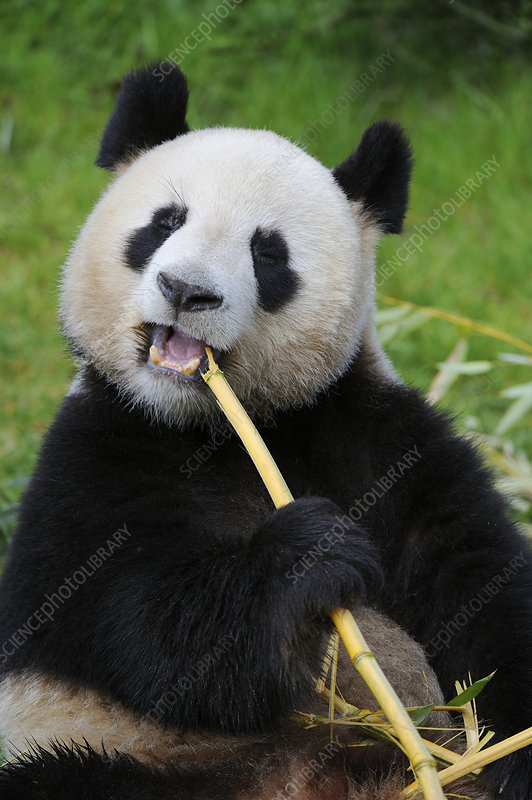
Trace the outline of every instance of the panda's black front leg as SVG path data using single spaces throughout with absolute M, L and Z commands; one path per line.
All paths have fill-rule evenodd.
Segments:
M 338 542 L 337 518 L 341 511 L 332 503 L 317 497 L 297 500 L 272 514 L 247 541 L 229 536 L 199 534 L 178 544 L 179 558 L 172 562 L 167 551 L 163 568 L 151 561 L 138 585 L 136 602 L 143 612 L 126 620 L 118 618 L 119 631 L 108 631 L 105 638 L 113 649 L 120 643 L 120 652 L 114 662 L 116 691 L 125 702 L 159 722 L 176 725 L 182 729 L 205 728 L 241 732 L 268 729 L 280 716 L 287 715 L 312 692 L 312 677 L 319 673 L 323 633 L 331 624 L 328 613 L 333 606 L 352 604 L 363 595 L 367 586 L 381 579 L 374 549 L 364 532 L 353 524 L 342 528 L 341 547 Z M 123 572 L 112 591 L 121 595 L 124 582 L 131 581 Z M 132 661 L 132 654 L 139 652 L 140 640 L 145 659 Z

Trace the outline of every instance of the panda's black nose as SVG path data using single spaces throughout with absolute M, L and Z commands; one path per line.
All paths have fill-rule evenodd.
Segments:
M 172 277 L 161 271 L 156 278 L 161 292 L 165 298 L 178 311 L 199 311 L 212 310 L 217 308 L 223 303 L 223 298 L 206 288 L 196 285 L 192 285 Z

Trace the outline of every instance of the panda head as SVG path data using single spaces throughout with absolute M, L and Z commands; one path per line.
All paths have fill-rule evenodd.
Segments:
M 400 128 L 388 122 L 376 122 L 366 131 L 357 150 L 331 172 L 295 145 L 270 131 L 223 128 L 190 131 L 185 119 L 188 93 L 183 73 L 176 67 L 164 76 L 153 67 L 127 76 L 102 140 L 98 163 L 116 174 L 82 229 L 64 268 L 61 310 L 66 335 L 81 358 L 118 387 L 128 400 L 167 422 L 182 425 L 207 420 L 216 406 L 200 375 L 205 366 L 205 345 L 210 346 L 237 394 L 255 416 L 310 401 L 339 377 L 362 350 L 376 371 L 388 368 L 374 336 L 374 247 L 380 232 L 400 232 L 406 207 L 411 166 L 410 148 Z

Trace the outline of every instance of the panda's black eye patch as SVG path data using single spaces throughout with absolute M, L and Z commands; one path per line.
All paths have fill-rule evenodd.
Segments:
M 182 226 L 186 220 L 187 211 L 184 207 L 174 204 L 159 209 L 152 215 L 152 224 L 164 231 L 173 232 Z
M 141 271 L 146 265 L 159 247 L 178 229 L 186 222 L 187 211 L 185 207 L 172 203 L 153 212 L 150 222 L 146 225 L 134 231 L 126 240 L 125 259 L 128 266 L 137 271 Z
M 287 242 L 278 230 L 267 231 L 257 228 L 250 241 L 250 246 L 258 289 L 259 303 L 264 310 L 271 312 L 277 311 L 293 297 L 299 285 L 299 278 L 289 265 L 289 252 Z

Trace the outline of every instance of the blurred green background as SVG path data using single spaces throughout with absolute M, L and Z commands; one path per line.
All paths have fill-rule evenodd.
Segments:
M 389 261 L 411 233 L 441 207 L 493 156 L 500 165 L 379 288 L 384 295 L 426 306 L 437 306 L 489 324 L 520 340 L 531 341 L 530 273 L 531 106 L 532 74 L 530 69 L 532 2 L 388 0 L 380 3 L 347 1 L 204 0 L 86 0 L 82 4 L 71 0 L 4 0 L 0 7 L 0 28 L 3 33 L 0 156 L 3 187 L 0 220 L 1 276 L 0 527 L 5 539 L 11 529 L 15 502 L 34 464 L 40 441 L 74 373 L 55 320 L 59 268 L 77 231 L 109 178 L 93 165 L 100 135 L 124 73 L 133 67 L 174 54 L 188 78 L 191 92 L 189 120 L 192 126 L 230 125 L 271 128 L 299 142 L 330 167 L 354 150 L 364 129 L 382 116 L 401 122 L 409 131 L 416 158 L 410 207 L 404 237 L 388 237 L 380 247 L 379 264 Z M 442 404 L 455 408 L 459 426 L 483 433 L 485 444 L 511 484 L 517 513 L 527 516 L 532 496 L 531 448 L 532 351 L 484 335 L 469 327 L 391 305 L 382 299 L 382 336 L 402 376 L 426 391 L 457 341 L 463 339 L 461 359 L 471 363 L 444 374 L 458 379 L 440 395 Z M 499 359 L 499 353 L 517 354 L 518 360 Z

